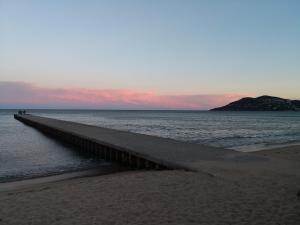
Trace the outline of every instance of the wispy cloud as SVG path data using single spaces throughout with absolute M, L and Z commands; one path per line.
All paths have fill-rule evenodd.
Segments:
M 95 89 L 73 88 L 50 88 L 22 82 L 0 82 L 0 108 L 15 108 L 19 107 L 30 108 L 78 108 L 101 109 L 208 109 L 226 104 L 237 99 L 244 96 L 237 94 L 211 95 L 163 95 L 153 92 L 145 92 L 122 89 Z

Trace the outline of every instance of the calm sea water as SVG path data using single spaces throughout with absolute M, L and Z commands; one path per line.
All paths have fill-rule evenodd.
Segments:
M 158 136 L 171 138 L 184 141 L 220 147 L 224 147 L 244 151 L 276 145 L 298 143 L 300 143 L 300 112 L 218 112 L 196 111 L 133 111 L 101 110 L 28 110 L 28 112 L 37 115 L 111 128 Z M 95 166 L 109 166 L 109 164 L 99 160 L 76 154 L 70 146 L 65 146 L 58 142 L 44 135 L 33 128 L 24 125 L 18 121 L 13 119 L 13 114 L 16 110 L 0 110 L 0 180 L 5 179 L 30 176 L 41 175 L 52 173 L 69 171 L 77 169 L 89 168 Z

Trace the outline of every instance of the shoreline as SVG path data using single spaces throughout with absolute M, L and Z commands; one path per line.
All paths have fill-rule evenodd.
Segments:
M 0 185 L 5 183 L 16 182 L 26 180 L 36 179 L 53 176 L 58 176 L 66 174 L 75 173 L 86 171 L 98 170 L 100 172 L 101 170 L 106 171 L 116 171 L 118 167 L 122 168 L 122 166 L 114 163 L 109 162 L 111 163 L 108 165 L 92 166 L 81 168 L 76 168 L 63 171 L 59 171 L 47 172 L 36 175 L 17 176 L 13 176 L 5 178 L 1 178 L 0 181 Z
M 70 177 L 76 177 L 82 173 L 88 172 L 89 170 L 93 175 L 95 171 L 98 171 L 99 175 L 105 175 L 110 173 L 114 173 L 121 172 L 128 170 L 133 170 L 125 167 L 115 163 L 111 163 L 111 166 L 97 166 L 80 169 L 75 169 L 62 172 L 52 172 L 43 174 L 23 177 L 5 178 L 1 178 L 0 187 L 1 192 L 1 184 L 14 183 L 38 179 L 42 179 L 50 177 L 58 177 L 57 180 L 64 180 L 59 178 L 60 176 L 68 178 L 70 173 Z M 279 144 L 275 144 L 261 145 L 263 144 L 255 145 L 249 145 L 231 148 L 227 148 L 239 152 L 248 153 L 252 154 L 253 153 L 257 153 L 261 152 L 277 150 L 277 149 L 284 150 L 288 150 L 292 147 L 300 147 L 300 142 L 291 142 L 293 143 Z M 100 171 L 103 170 L 103 172 Z
M 30 186 L 34 186 L 36 185 L 49 183 L 65 181 L 67 180 L 86 177 L 97 176 L 101 176 L 116 173 L 127 171 L 131 170 L 130 169 L 119 165 L 114 164 L 108 167 L 96 167 L 87 169 L 77 170 L 65 172 L 50 174 L 46 174 L 41 176 L 21 178 L 12 180 L 8 180 L 0 183 L 0 192 L 7 191 L 15 190 L 23 188 Z
M 124 172 L 133 171 L 144 171 L 142 170 L 134 170 L 117 164 L 113 164 L 108 167 L 91 168 L 80 170 L 71 171 L 59 173 L 50 174 L 46 174 L 41 176 L 33 177 L 23 178 L 12 180 L 5 181 L 0 183 L 0 192 L 6 191 L 10 191 L 20 189 L 26 187 L 49 183 L 60 182 L 72 179 L 82 178 L 87 177 L 96 176 L 100 176 L 119 173 Z M 299 150 L 299 158 L 300 156 L 300 144 L 284 145 L 280 145 L 272 146 L 272 148 L 266 148 L 253 151 L 249 152 L 244 152 L 246 153 L 270 157 L 280 157 L 283 155 L 289 155 L 289 151 L 294 152 Z M 293 158 L 289 157 L 288 160 L 293 160 Z M 282 159 L 286 159 L 288 157 L 282 157 Z
M 294 142 L 285 143 L 279 144 L 265 144 L 247 145 L 241 146 L 229 148 L 229 149 L 234 150 L 240 152 L 249 153 L 263 151 L 267 150 L 271 150 L 279 148 L 287 148 L 295 146 L 300 146 L 300 141 L 296 141 Z
M 58 181 L 49 177 L 26 181 L 30 183 L 14 186 L 8 186 L 0 192 L 0 224 L 7 225 L 24 224 L 41 225 L 99 224 L 132 225 L 172 224 L 176 225 L 185 224 L 189 225 L 198 224 L 204 225 L 235 224 L 298 224 L 299 219 L 300 199 L 298 195 L 300 184 L 300 145 L 292 147 L 278 148 L 250 153 L 262 156 L 268 160 L 247 162 L 201 161 L 202 170 L 196 172 L 179 170 L 132 170 L 104 175 L 90 174 L 83 174 L 67 178 L 63 176 Z M 41 179 L 51 179 L 46 183 Z

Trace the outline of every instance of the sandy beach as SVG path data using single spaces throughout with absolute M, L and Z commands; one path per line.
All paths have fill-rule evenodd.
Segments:
M 77 178 L 40 184 L 32 184 L 18 189 L 4 190 L 0 192 L 0 225 L 20 225 L 25 224 L 42 225 L 94 224 L 226 224 L 300 224 L 300 197 L 296 195 L 300 188 L 300 145 L 276 149 L 259 151 L 250 153 L 270 158 L 266 166 L 274 169 L 267 170 L 259 169 L 251 170 L 239 169 L 239 166 L 212 165 L 202 166 L 210 172 L 190 172 L 177 170 L 153 171 L 129 171 L 99 176 Z

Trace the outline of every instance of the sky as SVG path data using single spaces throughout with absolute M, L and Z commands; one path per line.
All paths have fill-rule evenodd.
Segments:
M 32 107 L 37 108 L 83 108 L 146 109 L 207 109 L 223 105 L 245 96 L 272 95 L 285 98 L 300 99 L 300 1 L 278 0 L 209 0 L 118 0 L 97 1 L 57 0 L 32 1 L 0 0 L 0 108 Z

